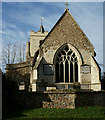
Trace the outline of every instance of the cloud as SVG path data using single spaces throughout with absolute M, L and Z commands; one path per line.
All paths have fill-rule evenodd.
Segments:
M 25 41 L 27 40 L 27 36 L 26 36 L 24 31 L 23 31 L 15 25 L 13 24 L 8 24 L 5 22 L 3 22 L 3 28 L 1 32 L 2 32 L 2 41 L 4 46 L 9 43 L 13 44 L 20 43 L 20 41 L 26 42 Z
M 17 9 L 14 9 L 10 10 L 11 14 L 10 19 L 14 20 L 14 21 L 19 23 L 24 25 L 25 24 L 33 26 L 37 29 L 38 29 L 40 24 L 41 24 L 41 17 L 45 17 L 44 18 L 43 22 L 46 27 L 46 30 L 52 29 L 51 28 L 53 25 L 57 20 L 57 18 L 59 18 L 61 14 L 61 12 L 56 13 L 56 10 L 54 13 L 54 9 L 52 13 L 51 11 L 51 15 L 48 10 L 44 8 L 41 8 L 41 5 L 38 5 L 38 6 L 33 3 L 34 4 L 30 3 L 26 4 L 28 3 L 19 3 L 18 5 L 16 4 L 15 6 L 20 8 L 21 9 L 17 11 Z M 3 13 L 7 16 L 9 16 L 10 13 L 7 11 L 6 11 Z M 51 2 L 50 5 L 50 6 L 55 7 L 54 4 L 53 2 L 51 6 Z M 48 3 L 45 3 L 46 6 Z M 59 6 L 62 5 L 61 3 Z M 64 4 L 63 5 L 64 7 Z M 12 5 L 11 6 L 12 8 Z
M 65 7 L 64 3 L 57 3 L 52 2 L 48 3 L 49 2 L 41 3 L 26 3 L 22 2 L 20 3 L 3 3 L 3 43 L 6 44 L 6 42 L 10 42 L 15 43 L 13 42 L 19 41 L 17 42 L 25 41 L 29 40 L 30 30 L 34 30 L 36 31 L 38 30 L 41 23 L 41 17 L 44 17 L 43 23 L 46 30 L 48 31 L 52 28 L 63 13 L 65 8 Z M 102 63 L 103 59 L 102 60 L 103 51 L 102 46 L 103 48 L 103 22 L 102 24 L 103 18 L 102 14 L 103 10 L 102 3 L 77 3 L 71 2 L 68 7 L 70 12 L 80 26 L 83 30 L 89 39 L 95 47 L 95 49 L 97 53 L 97 59 L 99 63 Z M 9 16 L 8 17 L 8 18 L 5 17 Z
M 19 32 L 20 37 L 25 38 L 25 36 L 24 32 L 20 31 Z

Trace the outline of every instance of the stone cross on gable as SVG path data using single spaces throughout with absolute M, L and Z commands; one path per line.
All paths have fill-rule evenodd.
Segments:
M 66 9 L 68 9 L 67 5 L 68 6 L 69 5 L 66 1 L 66 4 L 64 5 L 66 5 Z

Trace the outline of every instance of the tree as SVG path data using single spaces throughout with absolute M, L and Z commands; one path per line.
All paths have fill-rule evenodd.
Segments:
M 2 57 L 1 55 L 2 59 L 2 67 L 3 71 L 5 71 L 4 68 L 5 70 L 6 64 L 12 64 L 25 61 L 25 43 L 19 44 L 13 44 L 13 45 L 9 43 L 6 48 L 5 46 L 2 50 Z
M 18 44 L 16 47 L 16 62 L 21 62 L 25 61 L 25 46 L 26 48 L 25 43 L 21 43 L 23 44 Z M 14 50 L 13 49 L 13 51 L 14 51 Z
M 10 44 L 8 44 L 6 48 L 3 48 L 2 53 L 2 63 L 5 64 L 10 64 Z
M 12 64 L 15 63 L 16 55 L 17 55 L 16 50 L 16 45 L 14 45 L 12 46 L 11 55 L 12 53 L 11 58 L 11 62 Z

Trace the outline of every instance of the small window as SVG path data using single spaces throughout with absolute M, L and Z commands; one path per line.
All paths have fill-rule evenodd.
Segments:
M 19 83 L 22 85 L 24 85 L 26 83 L 23 81 Z
M 25 82 L 23 81 L 22 80 L 19 84 L 19 90 L 25 90 Z

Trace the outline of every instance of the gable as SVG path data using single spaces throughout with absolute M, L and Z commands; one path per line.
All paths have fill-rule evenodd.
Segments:
M 94 55 L 94 48 L 90 41 L 89 41 L 87 37 L 80 27 L 74 19 L 70 13 L 68 9 L 65 10 L 65 11 L 58 21 L 48 34 L 45 38 L 42 44 L 40 45 L 43 47 L 47 48 L 59 45 L 61 46 L 62 45 L 65 43 L 69 43 L 73 45 L 79 50 L 83 49 L 88 51 Z

